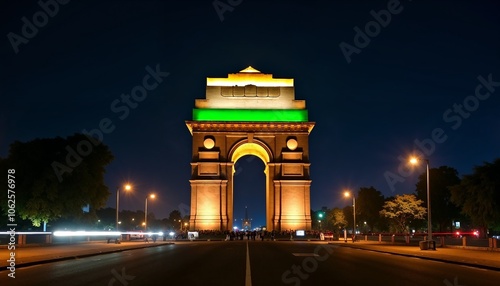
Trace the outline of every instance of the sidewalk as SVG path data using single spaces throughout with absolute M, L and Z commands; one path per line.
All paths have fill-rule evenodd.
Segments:
M 357 241 L 354 243 L 350 242 L 346 243 L 343 241 L 328 242 L 328 243 L 344 247 L 357 248 L 386 253 L 405 256 L 418 257 L 424 259 L 446 262 L 492 270 L 500 271 L 500 252 L 483 250 L 474 250 L 444 247 L 444 248 L 439 247 L 435 250 L 420 250 L 419 246 L 396 245 L 392 244 L 369 241 Z
M 103 254 L 143 248 L 169 244 L 173 244 L 172 241 L 158 241 L 155 243 L 151 242 L 147 243 L 143 241 L 123 241 L 119 244 L 111 243 L 106 243 L 106 241 L 86 242 L 70 244 L 56 245 L 30 246 L 24 247 L 20 246 L 16 246 L 15 253 L 15 260 L 16 268 L 24 267 L 42 263 L 52 262 Z M 10 259 L 10 253 L 13 250 L 8 250 L 6 245 L 2 245 L 0 251 L 0 271 L 5 270 L 10 263 L 6 260 Z

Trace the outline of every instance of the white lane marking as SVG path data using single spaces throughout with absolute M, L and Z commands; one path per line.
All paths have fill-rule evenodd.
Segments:
M 316 257 L 320 255 L 313 253 L 312 253 L 292 253 L 292 255 L 302 257 Z
M 250 286 L 252 285 L 251 280 L 251 273 L 250 266 L 249 251 L 248 242 L 247 240 L 246 247 L 247 245 L 246 262 L 246 273 L 245 282 L 245 286 Z

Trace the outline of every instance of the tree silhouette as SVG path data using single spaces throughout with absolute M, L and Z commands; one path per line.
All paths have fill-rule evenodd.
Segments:
M 451 194 L 449 187 L 460 183 L 457 170 L 447 166 L 440 166 L 442 167 L 430 169 L 430 192 L 431 200 L 432 222 L 433 224 L 437 224 L 440 232 L 447 231 L 452 231 L 451 227 L 452 221 L 461 219 L 460 210 L 456 205 L 451 202 Z M 425 206 L 427 206 L 427 179 L 426 172 L 425 172 L 419 176 L 419 180 L 416 185 L 416 192 L 417 198 L 423 201 Z
M 356 214 L 360 222 L 366 222 L 370 232 L 374 230 L 375 226 L 380 226 L 381 218 L 379 212 L 381 211 L 384 204 L 384 197 L 380 191 L 378 191 L 373 187 L 361 187 L 358 193 L 358 196 L 356 200 Z
M 345 227 L 347 227 L 350 229 L 354 228 L 351 226 L 354 224 L 353 207 L 352 202 L 351 205 L 345 206 L 342 210 L 345 222 Z
M 172 210 L 174 211 L 170 212 L 169 216 L 169 220 L 173 221 L 177 220 L 178 221 L 182 219 L 182 218 L 181 214 L 179 210 Z
M 95 146 L 96 139 L 91 139 L 81 133 L 65 138 L 58 137 L 47 139 L 37 139 L 27 142 L 21 142 L 17 141 L 11 144 L 8 157 L 0 160 L 0 169 L 5 175 L 8 169 L 15 169 L 16 183 L 16 210 L 23 219 L 29 219 L 34 226 L 39 226 L 43 222 L 60 218 L 66 218 L 70 217 L 87 221 L 96 221 L 95 211 L 104 206 L 109 195 L 108 189 L 104 182 L 105 166 L 112 162 L 113 156 L 107 146 L 100 142 Z M 0 198 L 3 210 L 6 213 L 6 196 Z M 0 182 L 3 186 L 7 185 L 7 176 L 1 176 Z M 89 205 L 89 213 L 83 213 L 82 208 Z
M 460 184 L 450 187 L 451 193 L 451 201 L 461 207 L 462 213 L 470 217 L 473 224 L 481 228 L 481 235 L 486 238 L 487 228 L 500 228 L 500 164 L 500 157 L 492 163 L 485 162 L 484 165 L 474 167 L 474 172 L 469 175 L 464 175 Z
M 182 227 L 182 216 L 180 211 L 178 210 L 174 210 L 170 212 L 168 220 L 169 220 L 171 226 L 175 229 L 179 228 L 180 230 Z

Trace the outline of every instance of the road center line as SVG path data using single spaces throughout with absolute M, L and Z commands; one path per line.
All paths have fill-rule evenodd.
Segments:
M 252 285 L 251 280 L 251 274 L 250 265 L 249 252 L 248 241 L 246 244 L 247 249 L 246 256 L 246 273 L 245 282 L 245 286 L 250 286 Z

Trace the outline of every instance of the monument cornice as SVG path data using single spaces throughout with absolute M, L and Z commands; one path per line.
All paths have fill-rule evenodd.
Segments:
M 230 121 L 232 122 L 216 121 L 186 121 L 186 124 L 191 133 L 200 131 L 201 132 L 207 132 L 205 131 L 216 132 L 255 132 L 256 130 L 264 132 L 305 132 L 310 133 L 315 125 L 315 122 L 238 122 Z

